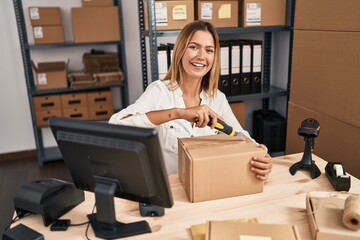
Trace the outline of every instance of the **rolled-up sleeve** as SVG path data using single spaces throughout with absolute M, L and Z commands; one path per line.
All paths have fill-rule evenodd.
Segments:
M 148 118 L 146 114 L 148 112 L 157 109 L 157 103 L 160 102 L 161 96 L 162 96 L 161 91 L 159 84 L 153 84 L 155 83 L 149 85 L 145 92 L 140 96 L 136 102 L 123 109 L 117 113 L 112 115 L 109 121 L 110 124 L 114 124 L 132 126 L 139 127 L 152 128 L 156 127 Z

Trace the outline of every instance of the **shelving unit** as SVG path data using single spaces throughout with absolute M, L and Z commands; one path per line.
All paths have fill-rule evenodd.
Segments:
M 92 90 L 99 90 L 110 89 L 114 87 L 120 88 L 121 103 L 121 107 L 125 107 L 129 104 L 128 87 L 126 76 L 126 70 L 125 45 L 123 40 L 112 42 L 79 43 L 69 42 L 58 44 L 35 45 L 29 44 L 27 36 L 26 25 L 22 0 L 13 0 L 16 19 L 18 30 L 25 77 L 29 103 L 30 107 L 37 154 L 38 165 L 42 166 L 44 162 L 62 159 L 62 157 L 58 147 L 45 147 L 42 133 L 43 127 L 36 126 L 35 112 L 32 98 L 36 96 L 67 93 L 77 93 Z M 109 45 L 116 46 L 118 55 L 120 69 L 123 71 L 125 77 L 122 86 L 108 86 L 92 88 L 76 89 L 67 88 L 63 89 L 39 90 L 36 89 L 34 77 L 31 64 L 31 51 L 37 50 L 38 51 L 46 51 L 47 49 L 66 48 L 74 48 L 84 46 L 104 46 Z M 119 8 L 120 32 L 122 39 L 124 39 L 122 12 L 122 4 L 121 0 L 114 0 L 115 5 Z
M 272 43 L 272 33 L 285 32 L 289 34 L 289 54 L 288 59 L 289 73 L 290 73 L 291 61 L 292 38 L 293 32 L 293 24 L 294 0 L 287 0 L 287 13 L 286 26 L 251 27 L 244 28 L 240 27 L 236 28 L 218 28 L 217 31 L 220 37 L 225 36 L 238 36 L 239 34 L 260 33 L 264 34 L 263 48 L 262 89 L 262 93 L 233 96 L 228 97 L 228 102 L 237 102 L 257 99 L 261 99 L 264 110 L 269 109 L 269 99 L 271 98 L 289 95 L 290 83 L 290 74 L 287 76 L 288 81 L 286 89 L 271 85 L 271 57 L 273 44 Z M 151 81 L 158 79 L 157 39 L 161 37 L 175 37 L 179 34 L 180 30 L 172 31 L 156 31 L 155 14 L 155 0 L 148 0 L 147 4 L 148 8 L 145 9 L 143 0 L 138 0 L 139 12 L 139 20 L 142 64 L 143 82 L 144 90 L 149 83 L 148 78 L 148 67 L 147 56 L 150 56 Z M 145 22 L 145 10 L 148 13 L 148 25 L 146 31 Z M 148 38 L 149 45 L 149 55 L 147 55 L 146 43 Z M 239 7 L 242 3 L 242 0 L 239 0 Z

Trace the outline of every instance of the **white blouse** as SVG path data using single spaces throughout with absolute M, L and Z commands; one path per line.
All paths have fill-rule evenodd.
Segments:
M 115 124 L 151 128 L 157 129 L 165 163 L 168 174 L 176 173 L 178 170 L 178 138 L 197 136 L 212 135 L 217 134 L 218 130 L 209 127 L 199 128 L 187 121 L 182 119 L 173 120 L 160 125 L 156 125 L 152 124 L 145 113 L 156 110 L 161 110 L 175 108 L 185 108 L 185 104 L 182 96 L 182 92 L 179 87 L 170 91 L 166 85 L 169 81 L 157 80 L 148 85 L 148 86 L 141 96 L 132 104 L 111 116 L 109 123 Z M 243 139 L 248 138 L 255 142 L 250 136 L 248 132 L 243 129 L 235 117 L 225 96 L 219 89 L 215 98 L 211 98 L 205 91 L 200 92 L 201 105 L 205 104 L 225 120 L 225 122 L 231 126 L 242 135 Z

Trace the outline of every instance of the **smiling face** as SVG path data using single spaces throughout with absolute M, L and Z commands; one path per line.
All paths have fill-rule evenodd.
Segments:
M 210 32 L 203 30 L 197 30 L 194 34 L 189 43 L 186 49 L 181 61 L 185 73 L 184 80 L 198 80 L 202 78 L 211 68 L 213 64 L 215 55 L 215 45 L 214 40 Z

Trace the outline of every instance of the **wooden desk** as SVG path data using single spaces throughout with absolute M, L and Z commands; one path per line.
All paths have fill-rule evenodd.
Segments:
M 301 160 L 302 153 L 292 155 L 274 158 L 273 161 L 273 169 L 269 179 L 265 185 L 262 193 L 203 202 L 197 203 L 190 203 L 177 175 L 172 175 L 169 177 L 174 200 L 174 206 L 170 209 L 165 209 L 165 216 L 161 217 L 148 217 L 144 218 L 140 216 L 137 203 L 132 202 L 120 199 L 115 200 L 117 216 L 117 220 L 125 223 L 143 220 L 147 220 L 152 228 L 153 233 L 140 235 L 132 237 L 130 239 L 191 239 L 190 230 L 189 230 L 192 225 L 204 223 L 208 220 L 219 220 L 236 219 L 257 218 L 260 223 L 289 223 L 297 226 L 302 240 L 311 240 L 310 228 L 309 228 L 305 205 L 306 193 L 312 191 L 335 191 L 324 173 L 326 162 L 318 157 L 314 156 L 313 157 L 317 165 L 322 172 L 322 175 L 315 179 L 311 179 L 308 170 L 300 170 L 293 177 L 289 172 L 289 167 L 294 163 Z M 50 231 L 49 227 L 44 227 L 41 216 L 37 215 L 32 215 L 20 220 L 14 224 L 22 223 L 44 234 L 46 240 L 57 239 L 68 240 L 85 239 L 85 233 L 86 225 L 75 227 L 70 227 L 66 232 L 54 232 Z M 86 200 L 81 204 L 62 217 L 62 219 L 69 218 L 74 223 L 79 223 L 88 221 L 86 215 L 91 213 L 94 203 L 94 194 L 87 192 L 85 196 Z M 360 180 L 351 176 L 351 188 L 349 192 L 360 193 Z M 90 226 L 88 233 L 91 239 L 97 239 L 94 235 Z

